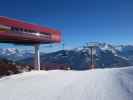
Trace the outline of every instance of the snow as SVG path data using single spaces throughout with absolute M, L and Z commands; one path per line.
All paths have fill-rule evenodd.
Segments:
M 103 69 L 102 69 L 83 71 L 63 71 L 59 70 L 49 71 L 37 71 L 25 72 L 21 74 L 14 75 L 5 77 L 0 79 L 0 99 L 3 100 L 133 100 L 133 67 L 126 67 L 124 68 Z

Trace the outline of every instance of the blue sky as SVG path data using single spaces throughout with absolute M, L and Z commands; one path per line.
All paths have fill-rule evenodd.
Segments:
M 53 28 L 58 29 L 62 32 L 62 37 L 64 41 L 65 45 L 65 48 L 70 48 L 79 47 L 83 45 L 87 42 L 95 41 L 111 43 L 112 44 L 133 44 L 133 0 L 1 0 L 0 7 L 0 15 L 3 16 L 7 16 L 13 18 L 15 18 L 39 24 Z M 61 45 L 55 45 L 51 48 L 49 47 L 45 47 L 45 45 L 41 45 L 41 50 L 50 51 L 54 50 L 61 49 Z M 21 48 L 26 48 L 31 49 L 31 47 L 26 47 L 10 45 L 1 44 L 0 48 L 15 47 L 23 49 Z

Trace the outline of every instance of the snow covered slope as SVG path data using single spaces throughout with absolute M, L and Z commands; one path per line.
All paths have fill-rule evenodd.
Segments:
M 26 72 L 21 74 L 5 77 L 1 79 L 0 80 L 0 100 L 133 100 L 133 67 L 127 67 L 125 68 L 121 68 L 105 69 L 101 69 L 85 71 L 61 71 L 57 70 L 53 71 L 38 71 Z

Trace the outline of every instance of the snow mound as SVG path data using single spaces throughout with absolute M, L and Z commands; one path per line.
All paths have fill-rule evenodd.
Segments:
M 0 99 L 3 100 L 133 100 L 133 67 L 126 67 L 124 68 L 104 69 L 91 70 L 87 71 L 62 71 L 58 70 L 52 71 L 38 71 L 26 72 L 21 74 L 5 77 L 1 79 L 0 80 Z

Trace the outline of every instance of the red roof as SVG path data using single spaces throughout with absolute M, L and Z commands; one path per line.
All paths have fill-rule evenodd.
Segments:
M 30 24 L 26 22 L 14 19 L 11 19 L 6 17 L 0 16 L 0 24 L 7 25 L 8 26 L 19 27 L 20 28 L 33 30 L 39 32 L 53 33 L 56 33 L 54 34 L 58 33 L 57 34 L 60 33 L 59 31 L 45 27 L 42 27 L 36 24 Z
M 61 35 L 59 31 L 49 28 L 45 27 L 41 27 L 41 26 L 35 24 L 31 24 L 26 22 L 14 19 L 12 19 L 5 17 L 1 17 L 0 15 L 0 25 L 4 25 L 6 26 L 20 28 L 34 31 L 38 32 L 42 32 L 41 36 L 37 36 L 36 34 L 29 34 L 25 33 L 21 34 L 17 34 L 20 32 L 0 32 L 0 41 L 12 43 L 20 43 L 18 42 L 25 43 L 23 42 L 28 43 L 59 43 L 61 40 Z M 49 37 L 47 37 L 45 33 L 49 33 Z M 43 33 L 44 31 L 44 35 Z

